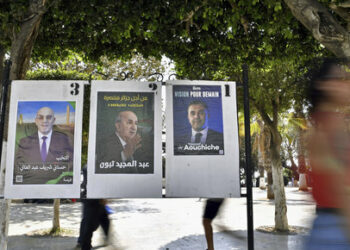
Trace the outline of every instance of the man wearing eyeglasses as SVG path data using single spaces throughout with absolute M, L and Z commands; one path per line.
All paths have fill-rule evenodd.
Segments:
M 73 160 L 73 148 L 70 143 L 67 135 L 61 132 L 52 130 L 56 119 L 54 115 L 54 111 L 48 107 L 42 107 L 37 112 L 35 120 L 35 123 L 37 127 L 37 132 L 29 136 L 22 138 L 19 143 L 15 158 L 14 179 L 14 184 L 71 184 L 73 180 L 72 175 L 73 168 L 72 164 Z

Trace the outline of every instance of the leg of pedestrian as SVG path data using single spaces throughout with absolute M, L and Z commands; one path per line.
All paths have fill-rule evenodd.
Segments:
M 110 221 L 104 204 L 102 207 L 101 205 L 101 211 L 99 217 L 99 222 L 104 232 L 105 236 L 104 245 L 108 245 L 109 243 L 109 237 Z
M 204 211 L 203 218 L 203 225 L 205 233 L 205 235 L 207 243 L 208 250 L 214 250 L 213 232 L 212 223 L 213 220 L 217 215 L 222 204 L 224 200 L 225 199 L 207 199 L 206 204 Z

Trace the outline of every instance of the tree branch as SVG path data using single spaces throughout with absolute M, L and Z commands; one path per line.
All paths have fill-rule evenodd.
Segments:
M 249 27 L 249 23 L 247 18 L 243 15 L 240 18 L 240 20 L 245 32 L 245 34 L 248 34 Z M 232 9 L 237 10 L 237 6 L 236 4 L 233 0 L 229 0 L 229 4 L 230 3 Z
M 336 13 L 347 22 L 347 31 L 350 32 L 350 1 L 347 1 L 347 2 L 335 4 L 336 3 L 332 3 L 328 6 Z
M 185 22 L 186 24 L 186 29 L 187 33 L 190 33 L 190 27 L 193 26 L 194 22 L 193 24 L 193 17 L 196 12 L 205 5 L 207 4 L 207 2 L 206 0 L 200 5 L 195 7 L 195 9 L 189 12 L 187 16 L 182 20 L 181 21 L 179 24 L 181 24 Z M 195 25 L 198 30 L 199 27 L 196 23 Z
M 311 31 L 313 36 L 328 49 L 333 52 L 336 56 L 341 57 L 350 57 L 350 35 L 333 17 L 326 8 L 326 7 L 322 5 L 316 0 L 284 0 L 285 2 L 291 10 L 294 16 L 310 31 Z
M 270 127 L 271 126 L 273 126 L 273 122 L 268 115 L 266 111 L 262 106 L 257 104 L 253 99 L 252 102 L 252 103 L 258 111 L 264 122 L 266 124 Z
M 272 100 L 272 107 L 273 117 L 273 121 L 272 121 L 275 127 L 277 127 L 278 121 L 278 112 L 279 104 L 279 100 L 278 100 L 279 98 L 277 97 L 277 100 Z

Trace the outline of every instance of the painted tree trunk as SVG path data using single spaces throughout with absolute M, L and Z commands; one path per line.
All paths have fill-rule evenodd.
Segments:
M 264 173 L 264 167 L 259 165 L 259 188 L 263 190 L 267 189 L 266 188 L 265 178 Z
M 8 231 L 9 217 L 10 205 L 11 201 L 7 199 L 0 198 L 0 249 L 2 250 L 6 250 L 7 248 L 7 237 Z M 6 152 L 7 142 L 3 142 L 3 147 L 1 163 L 0 178 L 0 196 L 4 197 L 5 176 L 6 156 Z
M 275 198 L 275 230 L 280 231 L 288 231 L 289 229 L 288 224 L 287 213 L 286 198 L 285 194 L 283 177 L 282 170 L 282 166 L 280 157 L 280 153 L 281 137 L 278 131 L 276 127 L 271 128 L 272 137 L 271 146 L 271 160 L 272 166 L 273 186 Z
M 299 175 L 299 190 L 302 191 L 308 191 L 308 187 L 307 182 L 306 175 L 307 174 L 303 173 Z
M 263 190 L 267 189 L 266 188 L 266 185 L 264 175 L 265 170 L 264 167 L 264 158 L 262 153 L 261 152 L 260 148 L 258 148 L 258 162 L 259 178 L 259 188 Z
M 297 154 L 298 158 L 299 178 L 299 190 L 302 191 L 307 191 L 308 189 L 306 177 L 305 172 L 306 174 L 307 170 L 305 158 L 305 154 L 306 148 L 305 150 L 304 136 L 304 132 L 300 126 L 299 125 L 297 132 Z M 303 118 L 304 121 L 304 115 L 300 109 L 296 109 L 296 117 L 299 118 Z

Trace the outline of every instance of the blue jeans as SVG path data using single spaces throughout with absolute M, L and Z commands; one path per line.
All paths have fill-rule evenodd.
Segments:
M 350 250 L 350 244 L 349 239 L 347 236 L 345 218 L 341 215 L 335 213 L 323 212 L 319 212 L 313 223 L 313 228 L 312 228 L 310 236 L 307 238 L 304 250 Z

